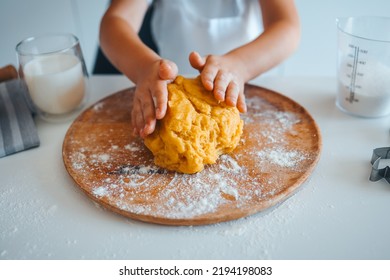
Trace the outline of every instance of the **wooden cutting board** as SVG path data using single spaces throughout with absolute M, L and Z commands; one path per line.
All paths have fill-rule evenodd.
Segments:
M 232 220 L 247 216 L 268 208 L 288 198 L 310 175 L 319 159 L 321 148 L 321 136 L 317 124 L 304 108 L 292 100 L 278 93 L 252 85 L 246 85 L 245 92 L 248 108 L 247 114 L 241 116 L 245 121 L 243 134 L 240 144 L 232 154 L 221 156 L 217 163 L 206 167 L 204 171 L 193 175 L 180 174 L 162 169 L 153 164 L 153 156 L 144 145 L 141 139 L 132 135 L 131 111 L 134 88 L 118 92 L 98 102 L 86 110 L 76 119 L 67 132 L 63 145 L 63 158 L 66 169 L 77 185 L 94 201 L 115 212 L 134 219 L 152 223 L 172 225 L 202 225 Z

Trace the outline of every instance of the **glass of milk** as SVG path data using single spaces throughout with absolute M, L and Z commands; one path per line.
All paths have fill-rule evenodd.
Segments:
M 338 60 L 337 64 L 338 90 L 336 101 L 337 106 L 343 111 L 356 116 L 373 118 L 385 116 L 390 114 L 390 18 L 385 17 L 366 16 L 362 17 L 353 17 L 337 19 L 338 36 Z
M 16 49 L 19 66 L 19 75 L 24 81 L 28 89 L 30 102 L 34 111 L 43 119 L 50 121 L 58 121 L 67 120 L 73 117 L 86 104 L 88 93 L 88 74 L 78 38 L 72 34 L 51 34 L 35 37 L 31 37 L 24 40 L 17 44 Z

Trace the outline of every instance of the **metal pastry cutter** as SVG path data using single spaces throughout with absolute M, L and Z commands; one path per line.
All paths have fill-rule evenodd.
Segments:
M 377 148 L 373 150 L 373 154 L 371 159 L 372 169 L 369 180 L 372 181 L 377 181 L 383 178 L 389 183 L 390 183 L 390 166 L 387 166 L 383 168 L 379 168 L 379 164 L 381 159 L 390 159 L 390 147 L 384 147 L 380 148 Z

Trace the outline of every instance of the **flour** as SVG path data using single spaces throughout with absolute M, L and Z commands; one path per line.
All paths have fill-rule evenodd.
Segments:
M 283 147 L 278 147 L 275 149 L 268 149 L 260 151 L 257 154 L 261 159 L 270 161 L 272 163 L 281 167 L 293 167 L 306 158 L 301 152 L 294 150 L 287 150 Z
M 85 159 L 86 157 L 84 153 L 82 152 L 77 152 L 73 154 L 72 155 L 72 164 L 73 168 L 77 170 L 81 170 L 84 166 Z
M 100 154 L 102 155 L 98 155 L 98 159 L 104 163 L 105 163 L 110 159 L 110 155 L 108 154 Z
M 100 102 L 98 103 L 93 106 L 93 108 L 95 111 L 99 111 L 104 108 L 102 107 L 104 106 L 103 103 L 105 102 Z
M 221 160 L 223 168 L 209 168 L 200 173 L 194 175 L 174 174 L 170 179 L 167 173 L 156 166 L 152 165 L 146 166 L 124 166 L 113 172 L 118 175 L 117 179 L 104 180 L 103 184 L 94 188 L 92 194 L 98 198 L 109 198 L 116 197 L 115 206 L 122 210 L 140 214 L 151 215 L 156 212 L 167 218 L 189 218 L 207 213 L 211 213 L 216 210 L 219 206 L 227 202 L 226 195 L 230 199 L 237 200 L 240 196 L 234 181 L 221 175 L 222 170 L 227 173 L 236 174 L 241 168 L 238 164 L 232 157 L 225 155 Z M 157 202 L 163 200 L 168 202 L 164 205 L 160 205 L 150 200 L 146 193 L 158 187 L 165 182 L 166 187 L 157 194 L 155 198 Z M 138 193 L 137 197 L 145 199 L 148 204 L 134 202 L 134 204 L 128 202 L 133 200 L 127 196 L 128 191 Z M 165 172 L 164 179 L 155 180 L 155 178 Z M 243 196 L 241 200 L 245 201 L 250 196 Z M 225 193 L 225 197 L 220 194 Z M 145 196 L 141 195 L 144 191 Z
M 239 165 L 234 159 L 227 155 L 221 155 L 220 157 L 221 165 L 220 163 L 221 169 L 222 169 L 226 171 L 230 171 L 234 173 L 239 173 L 242 169 Z
M 101 187 L 98 187 L 93 190 L 93 194 L 97 197 L 102 197 L 106 196 L 110 194 L 108 187 L 104 186 L 99 186 Z
M 139 151 L 141 149 L 138 147 L 130 144 L 126 144 L 124 148 L 127 150 L 135 152 L 135 151 Z
M 79 170 L 81 170 L 84 166 L 84 165 L 78 162 L 74 162 L 72 165 L 74 169 Z

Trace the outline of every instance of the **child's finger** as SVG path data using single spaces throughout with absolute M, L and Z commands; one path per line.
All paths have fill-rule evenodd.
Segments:
M 161 81 L 158 85 L 156 89 L 152 94 L 153 96 L 153 100 L 155 108 L 155 115 L 157 119 L 161 119 L 165 116 L 167 108 L 168 97 L 167 86 L 165 81 Z
M 215 79 L 214 84 L 214 95 L 216 99 L 220 101 L 224 101 L 225 99 L 226 92 L 230 81 L 230 75 L 223 71 L 219 71 Z
M 239 95 L 239 88 L 238 84 L 234 81 L 231 81 L 228 86 L 226 92 L 226 96 L 225 101 L 226 99 L 226 104 L 230 106 L 236 106 Z
M 197 52 L 194 51 L 190 53 L 189 58 L 189 59 L 191 66 L 199 71 L 202 71 L 206 61 L 206 59 L 200 56 L 201 55 Z
M 142 109 L 143 122 L 144 124 L 140 132 L 141 137 L 144 137 L 150 134 L 154 131 L 155 125 L 155 108 L 153 100 L 152 93 L 148 92 L 150 93 L 144 95 L 144 99 L 141 101 Z
M 144 122 L 142 113 L 141 106 L 139 99 L 135 98 L 134 101 L 132 113 L 132 121 L 133 129 L 135 134 L 139 135 L 141 130 L 144 126 Z
M 147 122 L 146 123 L 142 130 L 141 128 L 140 135 L 143 139 L 144 138 L 149 135 L 153 133 L 155 129 L 156 122 L 154 118 L 153 120 L 150 120 Z
M 171 61 L 163 59 L 160 61 L 159 70 L 159 75 L 160 79 L 170 81 L 175 79 L 178 73 L 178 69 L 176 64 Z
M 201 75 L 201 80 L 203 85 L 206 89 L 207 90 L 212 91 L 214 88 L 214 81 L 218 72 L 218 68 L 211 65 L 210 66 L 206 64 L 206 65 L 202 71 L 200 77 Z
M 247 108 L 245 100 L 245 96 L 243 92 L 241 91 L 240 91 L 237 102 L 237 108 L 241 113 L 245 113 L 247 112 Z

